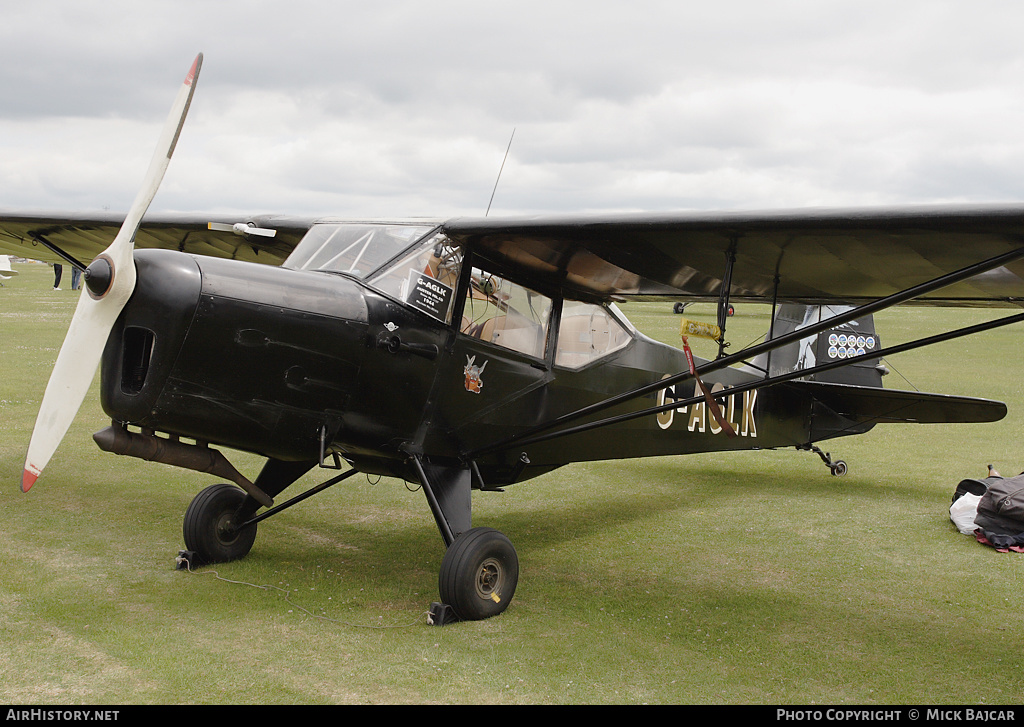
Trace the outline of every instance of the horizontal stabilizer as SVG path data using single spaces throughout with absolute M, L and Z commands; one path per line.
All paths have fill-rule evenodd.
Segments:
M 971 423 L 1000 421 L 1007 414 L 1005 403 L 987 399 L 857 386 L 845 384 L 805 381 L 794 381 L 793 383 L 839 415 L 860 423 Z

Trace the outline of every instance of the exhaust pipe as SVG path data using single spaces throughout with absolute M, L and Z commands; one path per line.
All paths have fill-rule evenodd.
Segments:
M 194 445 L 183 443 L 176 439 L 158 437 L 150 433 L 134 433 L 116 423 L 95 433 L 93 439 L 102 451 L 152 461 L 210 474 L 232 481 L 263 506 L 272 507 L 273 499 L 247 479 L 232 466 L 221 452 L 200 443 Z

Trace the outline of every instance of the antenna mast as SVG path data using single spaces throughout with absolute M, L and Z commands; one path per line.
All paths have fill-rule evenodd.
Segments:
M 485 217 L 487 216 L 491 207 L 504 165 L 507 159 L 515 132 L 515 128 L 514 128 L 507 147 L 506 152 L 499 170 L 492 194 L 485 213 Z

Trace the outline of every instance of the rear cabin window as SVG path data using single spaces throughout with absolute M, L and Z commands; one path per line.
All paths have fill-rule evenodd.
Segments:
M 631 339 L 630 333 L 608 308 L 602 306 L 571 301 L 565 301 L 562 310 L 555 359 L 555 365 L 570 368 L 580 368 L 627 345 Z

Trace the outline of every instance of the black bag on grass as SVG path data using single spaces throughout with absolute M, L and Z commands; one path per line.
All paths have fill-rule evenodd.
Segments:
M 961 481 L 956 488 L 951 502 L 955 502 L 961 497 L 966 494 L 970 494 L 980 496 L 984 495 L 988 488 L 989 482 L 1002 479 L 1001 477 L 990 477 L 983 479 L 966 479 Z
M 1024 533 L 1024 473 L 1015 477 L 1003 478 L 986 478 L 987 487 L 978 504 L 978 512 L 975 522 L 983 531 L 1009 535 Z

